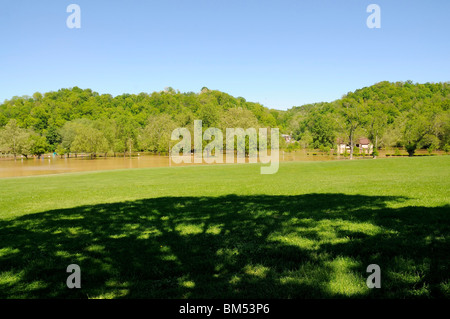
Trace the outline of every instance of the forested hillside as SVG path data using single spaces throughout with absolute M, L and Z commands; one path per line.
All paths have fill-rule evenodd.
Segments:
M 320 103 L 294 107 L 278 116 L 278 124 L 286 130 L 292 133 L 295 139 L 299 141 L 301 146 L 314 148 L 327 147 L 333 147 L 338 139 L 350 143 L 355 142 L 358 137 L 368 137 L 377 148 L 403 147 L 412 154 L 415 149 L 422 148 L 443 149 L 450 150 L 450 83 L 437 83 L 415 84 L 408 81 L 395 83 L 383 82 L 347 94 L 340 99 L 330 103 Z
M 128 151 L 167 151 L 172 130 L 177 127 L 192 128 L 194 120 L 201 119 L 204 127 L 217 127 L 223 130 L 228 127 L 279 127 L 283 133 L 292 134 L 302 148 L 333 148 L 338 139 L 353 146 L 359 137 L 368 137 L 378 149 L 400 146 L 405 147 L 412 155 L 417 148 L 450 149 L 450 83 L 436 83 L 416 84 L 408 82 L 382 82 L 347 94 L 335 102 L 310 104 L 292 108 L 286 111 L 271 110 L 258 103 L 249 102 L 241 97 L 235 97 L 219 91 L 203 88 L 200 93 L 181 93 L 170 88 L 160 92 L 121 95 L 114 97 L 108 94 L 99 94 L 89 89 L 62 89 L 56 92 L 36 93 L 32 96 L 14 97 L 0 105 L 0 153 L 32 155 L 40 155 L 48 151 L 55 151 L 60 154 L 84 152 L 91 153 L 124 153 Z
M 128 151 L 167 151 L 172 130 L 178 127 L 193 128 L 193 121 L 201 118 L 204 127 L 217 127 L 223 129 L 227 127 L 274 127 L 278 124 L 269 110 L 258 103 L 247 102 L 242 96 L 236 98 L 225 93 L 204 88 L 198 93 L 181 93 L 171 88 L 167 88 L 161 92 L 133 94 L 125 94 L 114 97 L 108 94 L 101 95 L 89 89 L 83 90 L 77 87 L 70 89 L 62 89 L 56 92 L 36 93 L 31 97 L 15 97 L 0 106 L 0 127 L 4 127 L 0 132 L 0 152 L 27 155 L 31 154 L 40 155 L 47 151 L 56 151 L 60 154 L 81 152 L 96 153 L 124 153 Z

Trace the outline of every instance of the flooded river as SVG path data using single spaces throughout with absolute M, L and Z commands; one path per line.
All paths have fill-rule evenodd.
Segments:
M 61 158 L 58 156 L 47 155 L 41 159 L 33 158 L 26 159 L 19 157 L 15 160 L 11 158 L 0 158 L 0 178 L 11 177 L 28 176 L 54 174 L 73 172 L 106 170 L 157 167 L 164 167 L 186 165 L 201 165 L 199 164 L 176 164 L 170 160 L 169 156 L 149 155 L 143 155 L 139 156 L 136 154 L 131 157 L 109 157 L 105 158 L 101 157 L 92 159 L 90 157 L 66 158 Z M 280 161 L 313 161 L 336 160 L 343 160 L 342 155 L 341 157 L 308 153 L 303 151 L 287 153 L 280 152 Z

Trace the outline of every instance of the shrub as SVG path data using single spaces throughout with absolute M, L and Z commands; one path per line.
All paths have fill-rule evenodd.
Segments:
M 442 149 L 443 149 L 443 151 L 447 152 L 445 153 L 450 153 L 450 144 L 445 144 L 447 145 L 444 145 Z
M 330 147 L 326 146 L 327 147 L 323 147 L 321 148 L 322 152 L 327 153 L 331 152 L 330 151 Z

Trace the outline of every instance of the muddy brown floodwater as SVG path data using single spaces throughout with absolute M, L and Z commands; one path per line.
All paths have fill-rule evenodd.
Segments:
M 73 172 L 124 169 L 158 167 L 164 167 L 186 165 L 201 165 L 199 164 L 176 164 L 170 161 L 169 156 L 149 155 L 143 155 L 139 156 L 136 154 L 131 157 L 127 156 L 111 157 L 106 158 L 102 157 L 91 159 L 90 157 L 66 158 L 61 158 L 58 156 L 47 155 L 41 159 L 33 158 L 26 159 L 19 157 L 15 160 L 11 158 L 0 158 L 0 178 L 11 177 L 28 176 L 54 174 Z M 342 156 L 321 155 L 322 154 L 303 151 L 299 151 L 290 153 L 280 151 L 280 161 L 315 161 L 338 160 L 344 160 Z

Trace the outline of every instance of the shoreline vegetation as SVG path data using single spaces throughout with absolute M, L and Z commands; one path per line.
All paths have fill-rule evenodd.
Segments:
M 210 165 L 220 165 L 227 164 L 226 155 L 223 156 L 223 163 L 209 163 L 204 160 L 200 163 L 196 163 L 194 159 L 194 155 L 191 155 L 191 160 L 184 163 L 176 163 L 172 161 L 168 154 L 159 155 L 152 153 L 141 152 L 139 153 L 132 153 L 131 156 L 105 157 L 102 155 L 93 158 L 88 154 L 79 154 L 70 158 L 57 156 L 50 154 L 42 155 L 40 159 L 36 157 L 20 158 L 15 159 L 11 156 L 7 157 L 0 157 L 0 179 L 5 178 L 21 177 L 79 172 L 97 171 L 123 169 L 149 168 L 152 167 L 168 167 Z M 296 151 L 283 151 L 279 152 L 279 162 L 304 162 L 327 161 L 345 161 L 349 160 L 349 154 L 343 154 L 339 156 L 331 151 L 329 152 L 324 152 L 320 150 L 298 150 Z M 395 151 L 389 150 L 379 152 L 377 159 L 410 157 L 406 151 Z M 441 157 L 449 154 L 438 151 L 431 153 L 427 150 L 419 150 L 414 154 L 413 158 L 428 157 Z M 363 153 L 361 154 L 355 153 L 353 159 L 356 160 L 372 160 L 374 156 Z M 257 163 L 267 163 L 267 158 L 261 159 L 258 155 Z M 244 163 L 248 164 L 251 161 L 246 157 Z M 236 156 L 233 164 L 237 164 Z
M 104 154 L 100 154 L 95 157 L 91 157 L 90 154 L 78 154 L 69 158 L 66 156 L 61 157 L 53 154 L 43 154 L 41 158 L 33 157 L 23 158 L 17 157 L 15 160 L 13 156 L 5 157 L 0 157 L 0 179 L 7 178 L 36 176 L 43 175 L 64 174 L 74 172 L 81 172 L 126 169 L 148 168 L 153 167 L 168 167 L 210 165 L 220 165 L 227 164 L 226 154 L 223 157 L 223 163 L 211 163 L 207 162 L 203 159 L 201 163 L 196 163 L 194 159 L 194 155 L 191 155 L 191 160 L 184 163 L 177 163 L 173 161 L 168 154 L 159 155 L 148 152 L 140 152 L 138 153 L 132 153 L 131 156 L 104 157 Z M 280 151 L 279 154 L 278 162 L 305 162 L 328 161 L 345 161 L 349 160 L 349 154 L 344 154 L 338 155 L 331 150 L 328 152 L 324 152 L 320 150 L 306 150 Z M 380 150 L 376 158 L 380 160 L 392 158 L 412 157 L 404 150 Z M 414 158 L 429 157 L 441 157 L 449 154 L 442 151 L 435 151 L 432 153 L 427 150 L 418 150 L 413 156 Z M 372 154 L 362 153 L 354 153 L 353 160 L 373 160 Z M 268 158 L 261 158 L 257 156 L 257 163 L 267 162 Z M 243 163 L 250 164 L 250 159 L 246 156 Z M 237 160 L 235 156 L 233 164 L 237 164 Z
M 39 155 L 33 155 L 25 157 L 23 154 L 15 157 L 11 154 L 0 154 L 0 160 L 31 160 L 48 158 L 71 159 L 86 159 L 115 158 L 125 157 L 124 158 L 147 156 L 160 156 L 169 157 L 171 153 L 165 152 L 133 152 L 130 154 L 128 153 L 124 156 L 110 153 L 104 154 L 96 154 L 92 157 L 90 153 L 68 153 L 63 155 L 52 153 L 46 153 Z M 393 149 L 383 149 L 378 151 L 377 157 L 398 157 L 407 156 L 413 157 L 450 155 L 450 151 L 448 152 L 441 150 L 417 149 L 412 156 L 403 148 L 397 148 Z M 284 149 L 280 150 L 280 154 L 303 154 L 309 156 L 326 156 L 340 158 L 347 158 L 351 155 L 348 153 L 338 153 L 331 149 L 328 151 L 321 149 Z M 352 156 L 361 158 L 368 157 L 373 157 L 373 153 L 363 152 L 354 152 Z M 247 153 L 245 157 L 249 157 Z
M 41 156 L 46 153 L 67 154 L 88 153 L 95 157 L 101 154 L 116 156 L 139 152 L 168 153 L 176 141 L 171 141 L 171 133 L 177 128 L 187 128 L 193 136 L 194 120 L 202 120 L 204 130 L 214 127 L 224 131 L 228 128 L 278 128 L 280 132 L 280 150 L 289 151 L 301 149 L 319 149 L 324 153 L 344 147 L 350 159 L 361 151 L 358 141 L 365 140 L 371 142 L 367 151 L 375 157 L 382 150 L 390 149 L 405 150 L 411 157 L 422 148 L 431 153 L 438 151 L 450 152 L 450 82 L 421 84 L 408 82 L 383 82 L 348 93 L 341 99 L 331 102 L 295 106 L 285 111 L 265 108 L 262 104 L 247 101 L 242 97 L 234 97 L 226 93 L 203 87 L 199 93 L 190 92 L 182 93 L 169 87 L 160 92 L 120 95 L 115 97 L 76 87 L 42 94 L 37 92 L 31 96 L 14 97 L 0 105 L 0 154 L 11 154 L 15 157 Z M 208 143 L 203 139 L 203 148 Z

